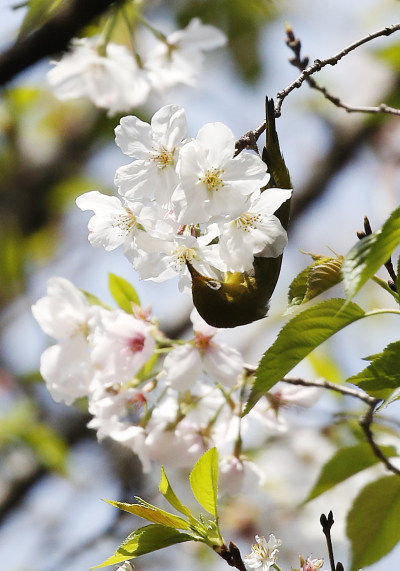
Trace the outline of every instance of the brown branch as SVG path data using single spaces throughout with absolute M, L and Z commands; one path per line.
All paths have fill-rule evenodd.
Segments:
M 372 432 L 371 427 L 373 420 L 373 416 L 375 408 L 374 406 L 370 406 L 365 415 L 360 419 L 360 425 L 364 432 L 367 441 L 373 451 L 375 455 L 385 466 L 388 470 L 397 475 L 400 476 L 400 470 L 391 463 L 389 459 L 385 456 L 375 441 Z
M 285 98 L 295 89 L 299 88 L 306 81 L 313 88 L 323 93 L 324 96 L 335 105 L 344 109 L 350 113 L 356 112 L 367 113 L 388 113 L 394 115 L 400 115 L 400 110 L 381 103 L 378 107 L 357 107 L 345 104 L 339 98 L 329 94 L 326 88 L 319 86 L 311 76 L 328 65 L 334 66 L 345 56 L 366 43 L 383 36 L 388 36 L 400 30 L 400 24 L 394 24 L 362 38 L 351 44 L 339 52 L 335 55 L 323 60 L 317 59 L 310 65 L 308 65 L 308 58 L 300 58 L 301 41 L 295 37 L 290 27 L 287 28 L 287 34 L 288 38 L 287 43 L 296 56 L 289 61 L 302 72 L 299 77 L 284 89 L 277 94 L 276 99 L 277 103 L 275 109 L 277 118 L 280 116 L 282 104 Z
M 390 461 L 383 453 L 375 441 L 373 435 L 371 428 L 374 412 L 381 399 L 373 397 L 362 391 L 328 381 L 324 379 L 319 379 L 312 381 L 305 380 L 300 378 L 288 378 L 286 377 L 280 380 L 288 384 L 309 387 L 317 387 L 334 391 L 346 396 L 357 398 L 369 406 L 366 414 L 360 419 L 360 425 L 364 432 L 368 443 L 379 460 L 381 460 L 388 470 L 395 474 L 400 476 L 400 470 L 393 465 Z M 255 374 L 257 367 L 245 363 L 245 370 L 247 374 Z
M 71 0 L 65 8 L 61 10 L 41 27 L 13 45 L 0 55 L 0 86 L 5 84 L 43 58 L 51 56 L 56 53 L 67 49 L 70 40 L 74 37 L 95 18 L 99 16 L 109 9 L 112 4 L 121 4 L 124 0 Z

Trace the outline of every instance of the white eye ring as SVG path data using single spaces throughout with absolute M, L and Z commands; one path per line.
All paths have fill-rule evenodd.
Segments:
M 211 288 L 210 289 L 214 290 L 218 290 L 221 288 L 221 284 L 219 281 L 215 280 L 207 280 L 207 286 Z

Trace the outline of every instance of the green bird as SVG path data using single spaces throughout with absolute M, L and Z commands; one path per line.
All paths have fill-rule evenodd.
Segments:
M 230 328 L 247 324 L 266 317 L 269 307 L 269 301 L 278 281 L 282 262 L 282 255 L 276 258 L 260 257 L 254 257 L 252 270 L 244 273 L 236 272 L 227 272 L 222 281 L 202 275 L 187 261 L 187 265 L 192 277 L 192 290 L 193 302 L 199 313 L 208 324 L 220 328 Z M 281 152 L 275 125 L 275 113 L 273 100 L 266 98 L 266 144 L 263 150 L 262 157 L 268 168 L 270 175 L 270 180 L 264 192 L 273 187 L 288 189 L 292 188 L 290 177 Z M 289 222 L 290 204 L 290 199 L 281 205 L 275 213 L 282 225 L 286 230 Z

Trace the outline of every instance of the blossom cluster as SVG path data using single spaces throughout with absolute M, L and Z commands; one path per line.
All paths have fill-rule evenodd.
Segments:
M 117 146 L 134 161 L 117 169 L 114 180 L 120 197 L 104 195 L 95 190 L 79 196 L 76 204 L 83 210 L 93 210 L 95 214 L 89 222 L 89 240 L 95 246 L 103 246 L 107 251 L 123 245 L 124 253 L 143 279 L 161 281 L 178 276 L 180 290 L 190 287 L 191 280 L 187 265 L 189 263 L 201 274 L 218 280 L 225 272 L 252 271 L 254 256 L 276 257 L 281 254 L 287 242 L 287 235 L 279 220 L 274 214 L 283 202 L 290 198 L 291 190 L 270 188 L 262 192 L 270 178 L 265 164 L 257 154 L 244 152 L 235 157 L 235 139 L 232 131 L 223 123 L 210 123 L 201 127 L 195 139 L 188 138 L 185 111 L 179 105 L 166 105 L 155 113 L 149 124 L 134 116 L 123 117 L 115 131 Z
M 264 473 L 244 455 L 244 448 L 253 444 L 254 433 L 275 434 L 286 430 L 287 424 L 277 411 L 285 405 L 302 404 L 308 406 L 315 402 L 316 392 L 311 388 L 306 398 L 296 394 L 295 387 L 277 389 L 276 398 L 261 400 L 246 417 L 241 418 L 243 394 L 247 380 L 243 359 L 238 350 L 214 339 L 219 332 L 205 323 L 196 312 L 192 314 L 194 337 L 187 341 L 166 339 L 145 309 L 132 304 L 132 313 L 102 305 L 63 278 L 49 279 L 47 295 L 36 302 L 32 309 L 34 316 L 45 333 L 57 341 L 42 353 L 40 371 L 54 400 L 68 404 L 85 397 L 92 417 L 88 426 L 96 430 L 99 440 L 109 437 L 129 448 L 138 455 L 145 471 L 149 471 L 153 461 L 168 467 L 191 467 L 203 452 L 213 445 L 220 450 L 220 487 L 222 492 L 235 493 L 244 489 L 250 490 L 264 481 Z
M 107 109 L 110 116 L 120 112 L 125 112 L 145 103 L 152 94 L 162 96 L 177 84 L 195 85 L 202 68 L 204 59 L 204 52 L 223 46 L 226 42 L 226 36 L 217 28 L 210 25 L 203 25 L 198 18 L 194 18 L 185 29 L 176 31 L 164 37 L 160 32 L 153 36 L 153 45 L 142 57 L 135 45 L 135 54 L 124 45 L 107 41 L 101 36 L 74 38 L 68 51 L 47 74 L 48 81 L 57 97 L 62 100 L 81 98 L 89 98 L 98 108 Z

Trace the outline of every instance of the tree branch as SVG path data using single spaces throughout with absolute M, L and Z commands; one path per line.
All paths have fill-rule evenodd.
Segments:
M 309 80 L 312 75 L 329 65 L 334 66 L 345 56 L 364 44 L 382 36 L 388 36 L 400 30 L 400 23 L 390 26 L 388 26 L 374 33 L 364 37 L 346 47 L 335 55 L 323 60 L 316 59 L 312 64 L 304 68 L 298 78 L 288 86 L 277 94 L 276 98 L 277 102 L 275 108 L 277 117 L 280 116 L 282 104 L 285 98 L 295 89 L 300 87 L 304 82 Z M 389 107 L 385 105 L 381 105 L 372 112 L 382 112 L 400 115 L 400 111 Z M 335 103 L 344 108 L 348 107 L 348 111 L 356 111 L 361 108 L 352 108 L 341 103 L 339 99 L 331 96 L 327 98 Z M 322 88 L 313 86 L 323 92 L 326 96 L 327 92 Z M 371 112 L 366 110 L 363 112 Z
M 45 57 L 61 51 L 67 49 L 70 40 L 74 37 L 95 18 L 105 12 L 113 4 L 122 4 L 123 0 L 71 0 L 66 7 L 60 11 L 40 28 L 16 43 L 0 55 L 0 86 L 4 85 L 25 70 Z
M 383 103 L 377 106 L 354 106 L 343 102 L 340 98 L 329 93 L 325 87 L 321 86 L 311 77 L 306 77 L 305 81 L 307 82 L 310 87 L 322 93 L 324 97 L 336 106 L 345 110 L 350 113 L 354 112 L 374 114 L 383 113 L 396 115 L 400 116 L 400 110 L 389 106 Z M 286 43 L 288 46 L 294 53 L 294 57 L 289 59 L 291 64 L 302 72 L 307 68 L 310 58 L 301 56 L 301 42 L 299 38 L 294 35 L 293 30 L 288 26 L 286 30 L 287 36 Z

